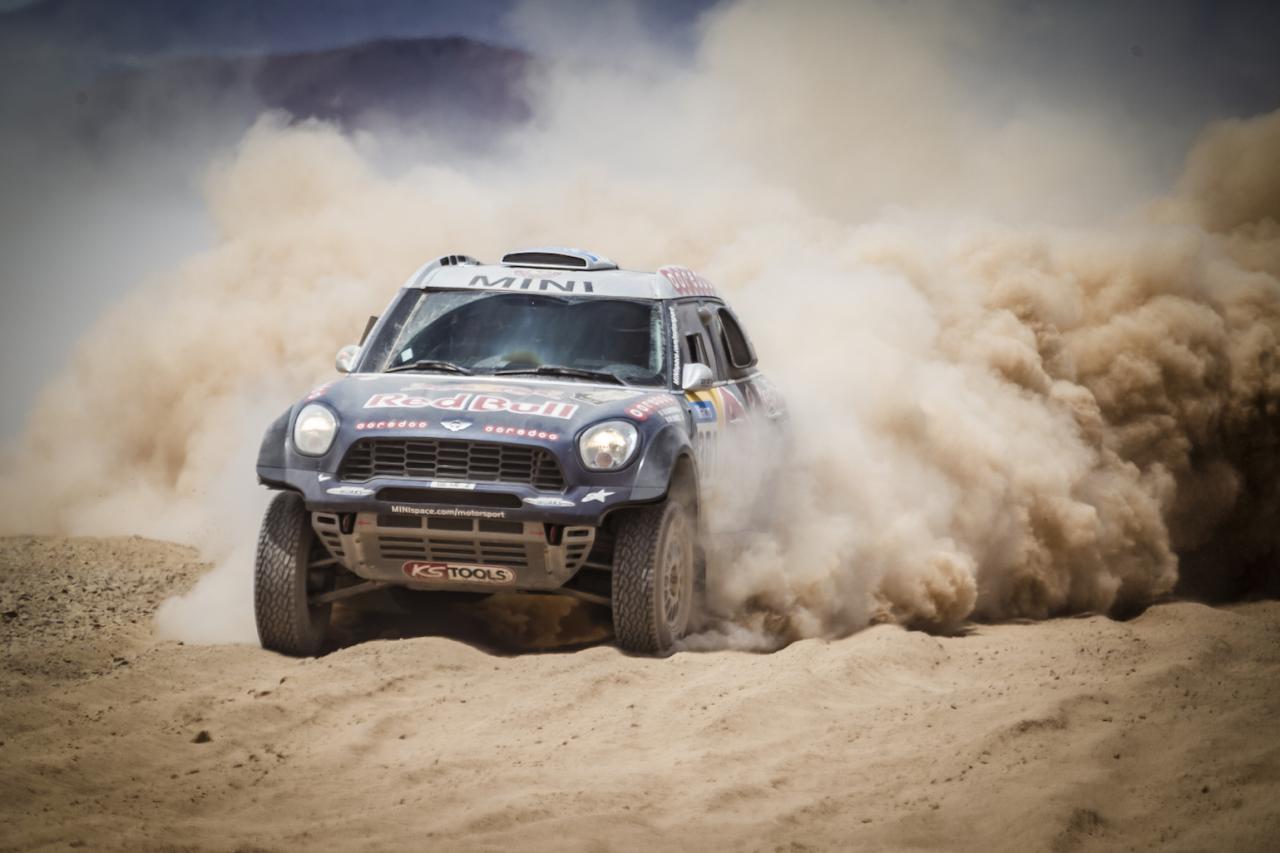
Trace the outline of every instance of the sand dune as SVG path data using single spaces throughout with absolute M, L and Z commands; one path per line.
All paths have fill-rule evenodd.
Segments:
M 451 613 L 439 622 L 456 637 L 414 636 L 409 622 L 348 615 L 349 631 L 405 637 L 365 641 L 316 660 L 291 660 L 247 646 L 198 647 L 154 640 L 147 616 L 161 597 L 192 582 L 203 567 L 188 548 L 140 539 L 0 539 L 4 687 L 0 702 L 0 847 L 237 850 L 318 848 L 493 850 L 735 849 L 739 850 L 932 849 L 1274 849 L 1280 825 L 1280 602 L 1213 608 L 1193 603 L 1161 603 L 1126 623 L 1095 616 L 1034 623 L 973 626 L 961 636 L 937 637 L 884 624 L 839 641 L 800 641 L 775 654 L 683 653 L 662 661 L 626 657 L 606 643 L 547 653 L 512 653 L 510 628 L 537 620 Z M 591 621 L 580 617 L 574 631 L 589 633 Z

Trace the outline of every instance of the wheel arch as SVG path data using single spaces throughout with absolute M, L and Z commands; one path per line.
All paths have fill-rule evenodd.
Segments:
M 674 484 L 680 483 L 682 488 L 689 490 L 696 506 L 699 479 L 696 460 L 687 431 L 673 424 L 667 426 L 647 441 L 633 484 L 633 494 L 646 496 L 641 500 L 659 501 L 668 497 Z
M 285 490 L 292 488 L 280 476 L 288 466 L 286 451 L 289 427 L 295 406 L 291 406 L 272 422 L 265 432 L 260 445 L 257 461 L 257 470 L 260 483 L 274 489 Z
M 668 483 L 667 498 L 676 497 L 685 500 L 696 516 L 700 515 L 700 494 L 696 461 L 691 450 L 678 455 L 672 467 Z

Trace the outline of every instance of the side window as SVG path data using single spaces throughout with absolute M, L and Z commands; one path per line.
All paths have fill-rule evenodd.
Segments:
M 712 361 L 707 362 L 712 368 L 717 381 L 725 381 L 730 379 L 728 355 L 722 343 L 723 335 L 716 313 L 717 303 L 702 303 L 699 307 L 699 316 L 702 326 L 710 344 Z
M 696 362 L 710 365 L 712 362 L 707 356 L 705 339 L 703 335 L 698 333 L 694 333 L 685 336 L 685 342 L 684 351 L 686 355 L 685 363 Z
M 721 381 L 736 381 L 750 376 L 757 359 L 749 341 L 733 313 L 722 302 L 709 300 L 702 303 L 698 311 L 701 325 L 709 339 L 716 363 L 708 362 L 713 368 L 717 379 Z
M 733 367 L 740 370 L 752 367 L 757 363 L 757 357 L 750 343 L 737 319 L 728 308 L 721 306 L 718 312 L 720 323 L 722 344 Z

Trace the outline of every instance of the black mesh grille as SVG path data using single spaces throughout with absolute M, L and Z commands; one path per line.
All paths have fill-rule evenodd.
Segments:
M 365 481 L 377 477 L 454 480 L 526 484 L 545 491 L 561 491 L 565 486 L 563 475 L 554 456 L 544 448 L 484 442 L 426 438 L 367 438 L 357 441 L 348 451 L 338 472 L 342 480 Z

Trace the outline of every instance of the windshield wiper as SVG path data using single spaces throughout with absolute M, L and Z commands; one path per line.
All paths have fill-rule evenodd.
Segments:
M 625 385 L 625 381 L 613 373 L 608 372 L 557 365 L 542 365 L 537 367 L 504 369 L 494 371 L 493 375 L 513 375 L 524 374 L 562 376 L 577 378 L 600 380 Z
M 434 370 L 467 375 L 472 375 L 472 371 L 466 368 L 451 362 L 438 360 L 419 360 L 412 363 L 399 365 L 387 368 L 384 372 L 415 371 L 427 371 Z

